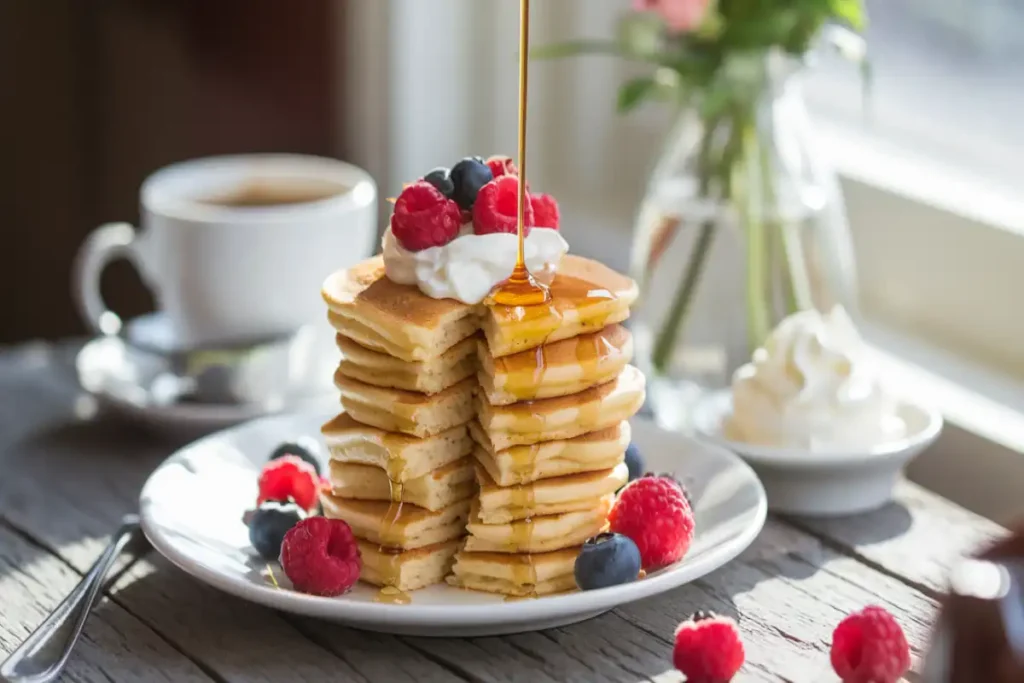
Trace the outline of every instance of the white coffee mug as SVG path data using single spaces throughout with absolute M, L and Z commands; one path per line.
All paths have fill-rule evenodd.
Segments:
M 100 277 L 108 262 L 121 257 L 133 263 L 154 295 L 174 334 L 176 346 L 194 348 L 259 341 L 288 334 L 325 318 L 319 287 L 332 271 L 349 266 L 374 253 L 377 235 L 377 191 L 373 179 L 362 169 L 336 160 L 298 155 L 244 155 L 201 159 L 172 165 L 153 174 L 144 183 L 140 192 L 142 223 L 140 232 L 124 222 L 102 225 L 87 238 L 78 254 L 74 284 L 77 302 L 84 320 L 99 334 L 118 334 L 122 321 L 104 304 L 100 291 Z

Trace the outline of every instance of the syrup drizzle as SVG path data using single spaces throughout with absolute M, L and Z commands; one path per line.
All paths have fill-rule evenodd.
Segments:
M 510 277 L 498 285 L 488 298 L 488 303 L 501 305 L 526 306 L 541 304 L 551 300 L 551 293 L 529 273 L 525 263 L 525 207 L 527 199 L 527 155 L 526 157 L 529 46 L 529 0 L 520 0 L 519 82 L 518 121 L 518 156 L 519 178 L 517 224 L 518 247 L 516 264 Z
M 395 585 L 400 580 L 400 539 L 394 538 L 394 526 L 402 515 L 404 484 L 396 479 L 404 466 L 404 461 L 399 457 L 391 457 L 390 449 L 387 449 L 389 456 L 387 464 L 390 503 L 381 527 L 379 553 L 388 560 L 382 564 L 381 574 L 384 585 L 374 598 L 375 602 L 394 604 L 408 604 L 411 600 L 410 596 Z

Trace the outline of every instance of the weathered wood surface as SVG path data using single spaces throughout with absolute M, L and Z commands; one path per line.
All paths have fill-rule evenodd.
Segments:
M 944 573 L 952 559 L 1000 534 L 1000 528 L 908 483 L 900 489 L 899 502 L 866 517 L 824 522 L 770 519 L 762 535 L 739 559 L 702 580 L 662 596 L 628 606 L 583 624 L 538 633 L 479 639 L 429 639 L 380 635 L 278 613 L 234 598 L 199 583 L 152 554 L 131 564 L 109 589 L 70 665 L 67 680 L 284 681 L 407 681 L 448 682 L 679 681 L 670 660 L 672 633 L 678 622 L 700 607 L 727 613 L 739 619 L 747 649 L 747 663 L 738 681 L 833 681 L 827 656 L 832 630 L 845 613 L 868 604 L 882 604 L 899 616 L 918 655 L 924 646 Z M 0 353 L 0 605 L 0 657 L 11 651 L 90 567 L 122 515 L 135 509 L 138 490 L 150 470 L 177 445 L 127 425 L 92 415 L 89 402 L 80 398 L 71 368 L 74 347 L 32 346 Z

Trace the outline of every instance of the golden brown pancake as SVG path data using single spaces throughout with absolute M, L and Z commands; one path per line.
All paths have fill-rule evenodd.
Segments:
M 335 384 L 341 391 L 341 402 L 347 412 L 357 421 L 392 432 L 398 432 L 423 438 L 436 435 L 468 422 L 474 415 L 473 398 L 477 385 L 473 378 L 469 378 L 439 393 L 429 396 L 421 393 L 373 386 L 336 373 Z
M 330 479 L 333 495 L 340 498 L 363 500 L 391 501 L 393 493 L 400 494 L 400 500 L 431 511 L 437 511 L 454 503 L 472 497 L 477 487 L 472 457 L 465 457 L 457 461 L 439 468 L 421 477 L 404 482 L 399 488 L 395 486 L 384 469 L 366 465 L 343 463 L 336 461 L 330 463 Z
M 541 480 L 532 483 L 508 487 L 498 486 L 484 468 L 478 465 L 476 472 L 479 490 L 477 513 L 481 521 L 486 524 L 501 524 L 519 520 L 569 512 L 587 511 L 601 506 L 604 497 L 617 491 L 628 481 L 628 469 L 623 462 L 610 469 Z
M 580 548 L 573 547 L 546 553 L 528 554 L 513 554 L 461 551 L 457 554 L 451 577 L 447 578 L 450 584 L 465 588 L 521 597 L 532 597 L 563 592 L 575 589 L 574 567 Z
M 493 451 L 499 451 L 517 445 L 526 445 L 547 441 L 568 439 L 616 425 L 634 415 L 643 403 L 645 395 L 645 382 L 642 373 L 633 366 L 627 367 L 611 382 L 568 396 L 522 402 L 506 406 L 491 406 L 487 401 L 477 396 L 477 419 Z
M 501 358 L 494 358 L 483 341 L 479 340 L 477 351 L 481 368 L 478 378 L 488 402 L 492 405 L 507 405 L 515 402 L 571 395 L 614 379 L 633 358 L 632 336 L 623 326 L 614 324 L 595 332 L 556 342 Z
M 486 434 L 476 421 L 470 421 L 469 430 L 477 447 L 473 452 L 474 458 L 485 467 L 491 478 L 500 486 L 512 486 L 551 477 L 612 468 L 622 461 L 631 437 L 630 423 L 624 421 L 614 426 L 565 440 L 548 441 L 530 445 L 516 446 L 496 452 L 492 450 Z
M 378 586 L 392 586 L 403 591 L 411 591 L 441 582 L 450 571 L 459 542 L 455 540 L 405 551 L 399 551 L 383 548 L 373 543 L 357 539 L 362 562 L 360 580 Z
M 486 524 L 479 518 L 478 504 L 474 503 L 466 528 L 469 534 L 465 542 L 465 551 L 470 552 L 524 553 L 543 553 L 583 544 L 587 539 L 599 533 L 606 525 L 607 517 L 614 499 L 614 495 L 607 495 L 596 501 L 591 509 L 538 517 L 501 524 Z
M 432 512 L 408 503 L 391 503 L 387 501 L 371 501 L 344 499 L 328 494 L 321 494 L 321 500 L 325 517 L 343 520 L 348 523 L 356 537 L 376 544 L 394 548 L 414 549 L 459 538 L 464 535 L 471 504 L 469 500 L 460 501 L 438 511 Z
M 461 425 L 433 436 L 422 438 L 389 431 L 361 423 L 347 413 L 342 413 L 321 427 L 321 432 L 333 460 L 341 462 L 375 466 L 386 471 L 392 481 L 403 482 L 421 477 L 435 470 L 458 460 L 471 453 L 474 443 L 468 434 L 466 427 Z
M 470 337 L 458 343 L 436 358 L 417 362 L 405 361 L 385 353 L 364 347 L 338 333 L 336 341 L 343 357 L 338 369 L 339 374 L 373 385 L 423 393 L 430 395 L 438 393 L 475 374 L 478 363 L 475 354 L 476 340 Z

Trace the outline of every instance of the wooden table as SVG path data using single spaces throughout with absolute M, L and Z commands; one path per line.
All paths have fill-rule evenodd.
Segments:
M 154 553 L 125 565 L 94 613 L 66 673 L 67 681 L 226 681 L 279 683 L 285 681 L 458 682 L 679 681 L 670 659 L 673 629 L 696 609 L 712 609 L 738 618 L 746 645 L 747 662 L 737 680 L 813 682 L 836 680 L 827 661 L 832 629 L 846 613 L 874 602 L 898 615 L 918 657 L 926 642 L 938 595 L 951 560 L 1003 533 L 1000 527 L 909 483 L 899 488 L 898 502 L 870 515 L 835 521 L 812 521 L 770 517 L 759 539 L 737 560 L 698 582 L 575 626 L 514 636 L 472 639 L 433 639 L 379 635 L 279 613 L 225 595 L 190 578 Z M 138 492 L 147 475 L 177 445 L 125 424 L 95 415 L 93 402 L 79 393 L 72 369 L 75 346 L 33 344 L 0 351 L 0 659 L 12 650 L 72 588 L 100 552 L 122 515 L 136 509 Z

